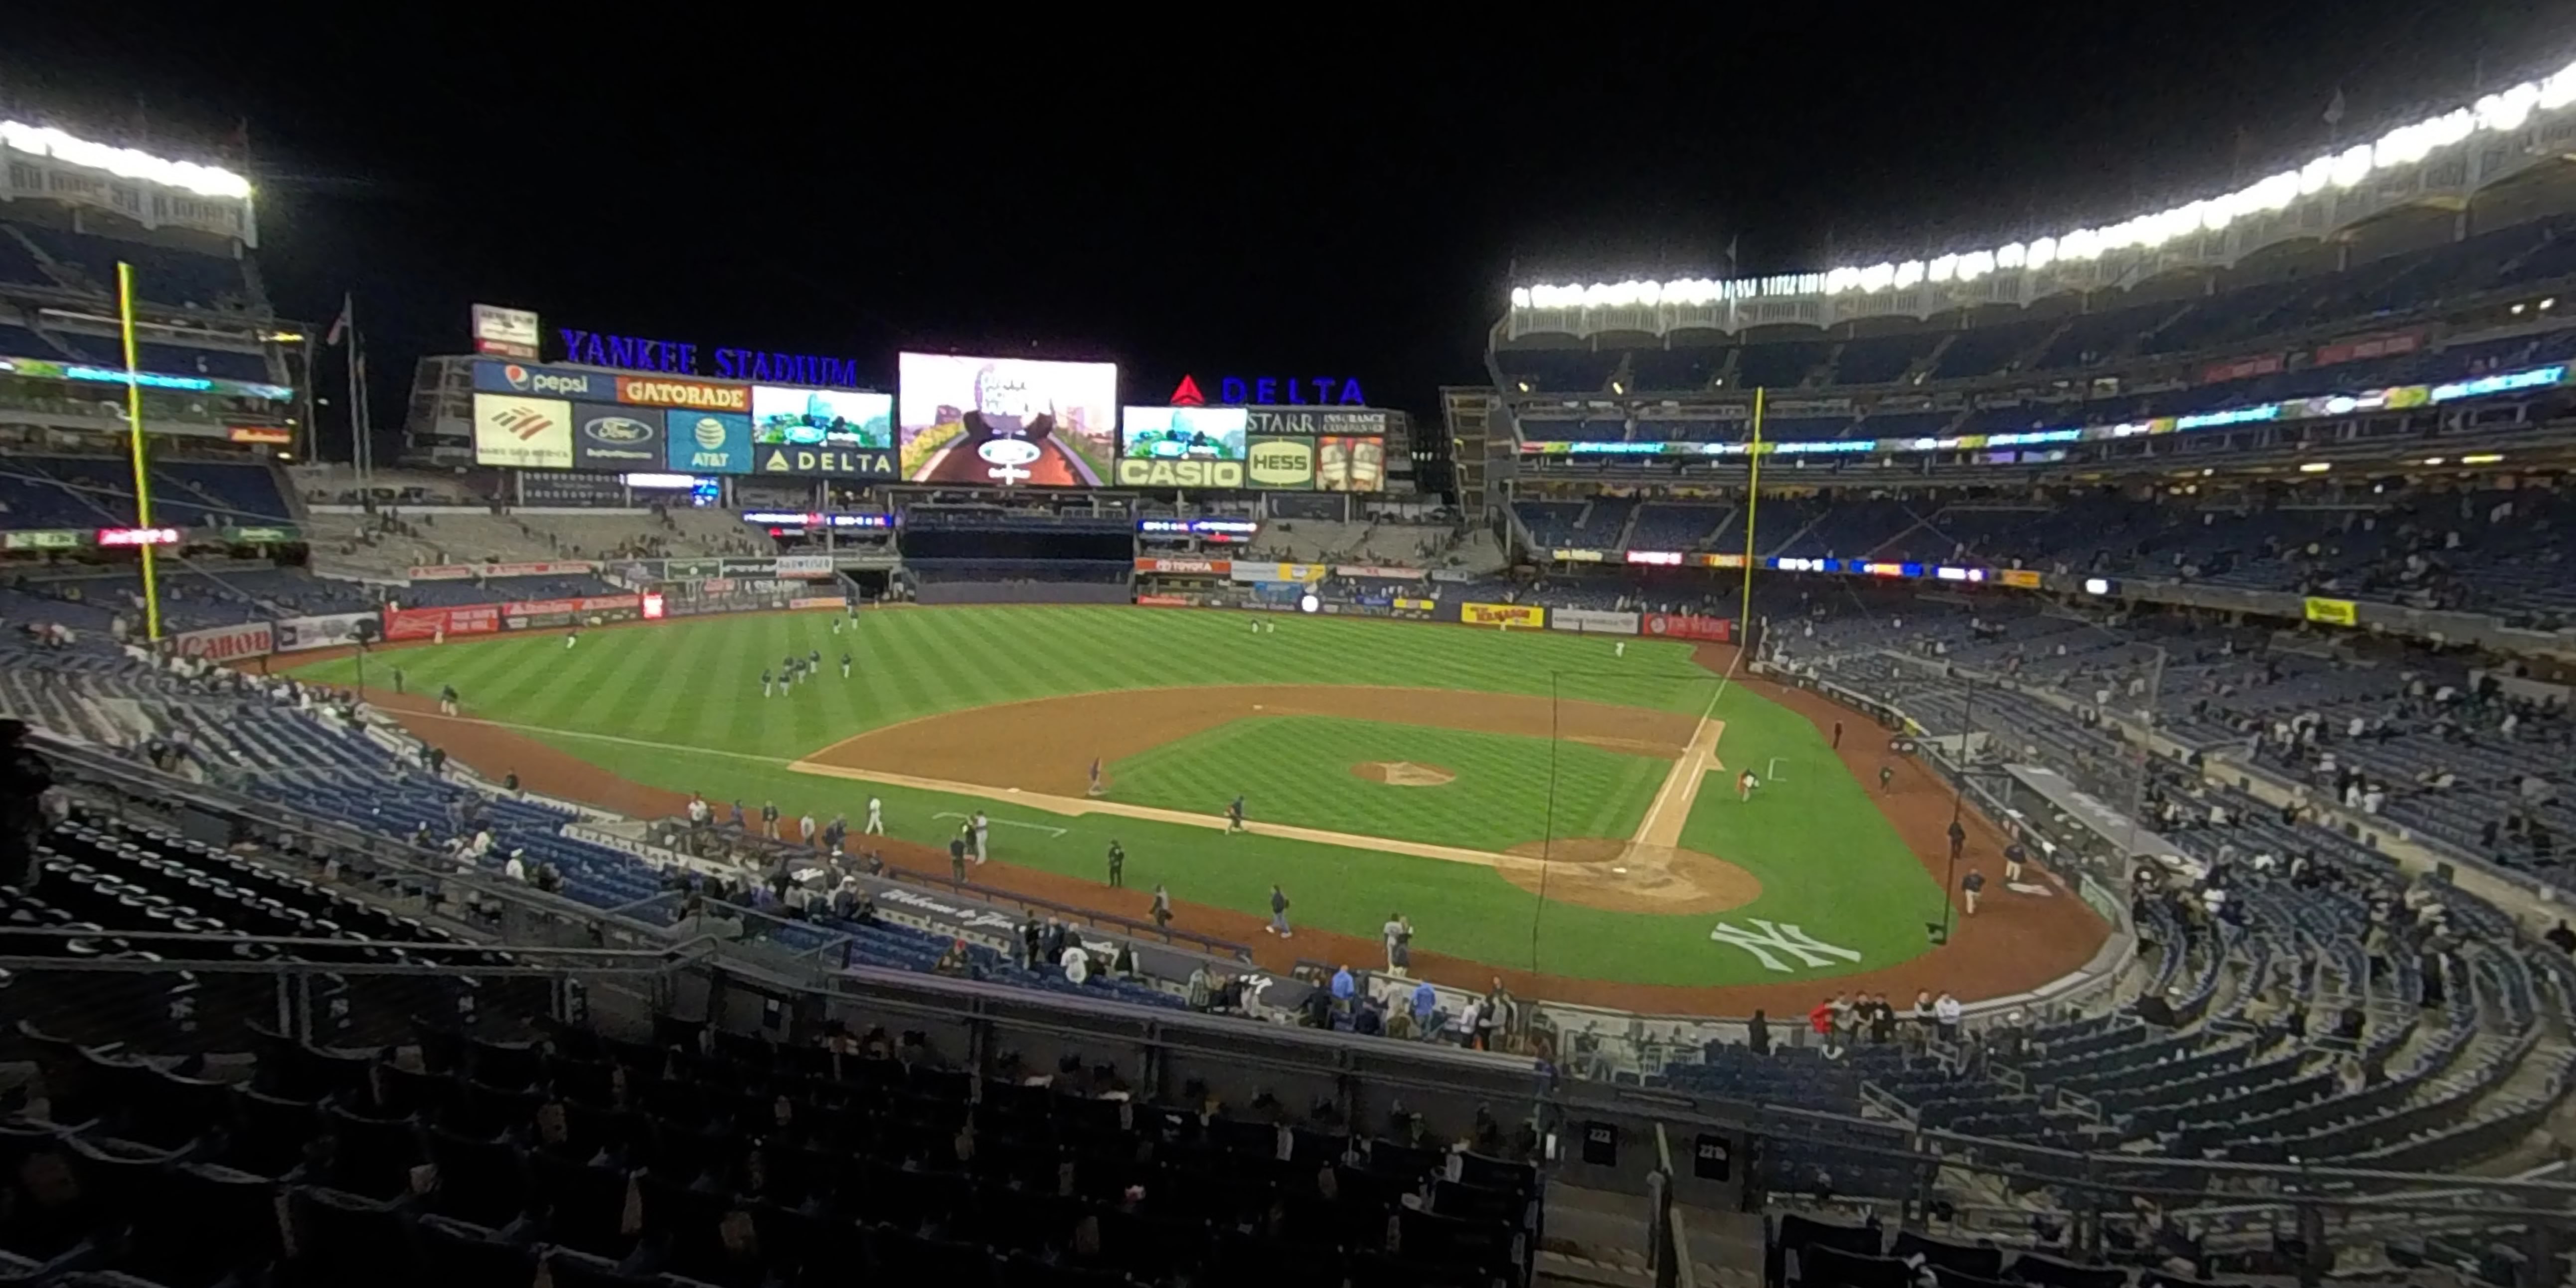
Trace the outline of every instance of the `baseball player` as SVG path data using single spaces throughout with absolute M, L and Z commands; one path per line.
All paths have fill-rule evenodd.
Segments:
M 1737 783 L 1740 802 L 1749 802 L 1750 796 L 1759 784 L 1758 777 L 1748 769 L 1739 775 Z
M 884 835 L 886 831 L 882 818 L 882 799 L 873 796 L 868 800 L 866 820 L 863 829 L 864 834 Z
M 774 688 L 773 672 L 765 668 L 761 674 L 761 681 L 764 699 L 773 696 Z
M 1089 766 L 1089 779 L 1088 794 L 1095 797 L 1103 795 L 1102 776 L 1102 761 L 1096 756 Z
M 1883 794 L 1892 790 L 1893 766 L 1883 763 L 1878 772 L 1878 780 Z
M 2005 866 L 2004 881 L 2008 885 L 2020 882 L 2023 876 L 2023 868 L 2027 855 L 2026 851 L 2022 844 L 2016 841 L 2006 847 L 2004 852 Z
M 1123 888 L 1123 867 L 1126 855 L 1121 845 L 1114 837 L 1109 844 L 1107 855 L 1108 885 L 1113 888 Z
M 841 656 L 840 663 L 841 674 L 845 680 L 850 677 L 853 659 L 851 653 L 845 650 Z
M 1614 657 L 1624 657 L 1625 644 L 1623 640 L 1614 643 Z
M 458 715 L 459 695 L 453 684 L 442 686 L 439 703 L 441 713 L 450 716 Z
M 1972 867 L 1969 873 L 1961 879 L 1961 887 L 1966 915 L 1972 916 L 1976 915 L 1978 902 L 1987 881 L 1979 869 Z
M 973 839 L 974 860 L 978 865 L 988 860 L 988 842 L 989 820 L 982 810 L 977 810 L 970 821 Z
M 1245 798 L 1239 793 L 1231 802 L 1227 808 L 1226 814 L 1228 819 L 1227 834 L 1233 834 L 1245 831 Z
M 567 651 L 571 650 L 577 643 L 578 637 L 578 628 L 568 630 L 564 640 L 564 646 Z

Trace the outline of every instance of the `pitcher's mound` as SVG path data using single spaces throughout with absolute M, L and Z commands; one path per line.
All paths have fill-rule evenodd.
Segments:
M 1674 914 L 1723 913 L 1753 902 L 1763 892 L 1759 880 L 1742 868 L 1702 852 L 1602 838 L 1567 838 L 1548 843 L 1524 843 L 1510 847 L 1505 853 L 1525 859 L 1547 859 L 1546 864 L 1511 864 L 1501 870 L 1514 884 L 1550 899 L 1616 912 Z
M 1447 769 L 1432 765 L 1399 761 L 1395 762 L 1362 762 L 1351 766 L 1351 773 L 1368 781 L 1403 787 L 1429 787 L 1445 785 L 1455 780 L 1456 775 Z

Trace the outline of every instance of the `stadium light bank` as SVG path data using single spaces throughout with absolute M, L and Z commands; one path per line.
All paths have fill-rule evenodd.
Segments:
M 2088 261 L 2112 251 L 2157 248 L 2185 237 L 2223 230 L 2240 218 L 2283 211 L 2300 199 L 2332 189 L 2351 189 L 2378 171 L 2418 163 L 2435 151 L 2481 135 L 2519 130 L 2534 116 L 2576 105 L 2576 62 L 2548 76 L 2486 95 L 2451 111 L 2388 130 L 2376 140 L 2317 156 L 2299 168 L 2278 172 L 2237 190 L 2110 225 L 1933 258 L 1764 277 L 1518 286 L 1510 294 L 1514 309 L 1618 308 L 1659 305 L 1702 306 L 1735 300 L 1791 296 L 1866 294 L 1918 285 L 1972 281 L 2001 270 L 2039 270 L 2059 262 Z
M 0 119 L 0 150 L 51 158 L 65 163 L 211 198 L 248 199 L 253 191 L 247 178 L 221 167 L 171 160 L 137 150 L 83 140 L 58 129 Z

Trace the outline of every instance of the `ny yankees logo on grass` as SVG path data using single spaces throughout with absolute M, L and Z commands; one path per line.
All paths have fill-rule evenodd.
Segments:
M 1749 918 L 1751 925 L 1760 929 L 1758 934 L 1725 922 L 1718 923 L 1709 935 L 1712 940 L 1742 948 L 1753 955 L 1770 971 L 1788 973 L 1794 969 L 1773 955 L 1775 951 L 1793 956 L 1809 967 L 1828 966 L 1836 959 L 1856 963 L 1863 959 L 1860 952 L 1823 942 L 1807 934 L 1797 924 L 1776 924 L 1765 919 Z

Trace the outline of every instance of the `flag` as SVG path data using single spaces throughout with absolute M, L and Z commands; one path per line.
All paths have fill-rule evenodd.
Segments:
M 353 299 L 349 294 L 344 293 L 344 306 L 329 328 L 324 338 L 324 345 L 334 347 L 341 345 L 352 325 Z
M 1730 275 L 1738 273 L 1738 253 L 1740 241 L 1740 233 L 1731 237 L 1725 252 L 1725 257 Z
M 2323 113 L 2323 119 L 2330 127 L 2339 126 L 2346 114 L 2346 98 L 2339 86 Z

